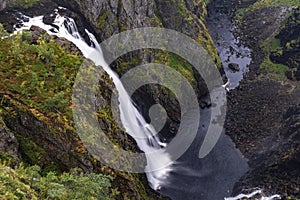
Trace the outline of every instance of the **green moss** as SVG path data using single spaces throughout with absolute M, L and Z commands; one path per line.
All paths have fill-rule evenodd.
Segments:
M 16 6 L 20 7 L 27 8 L 31 7 L 41 1 L 42 0 L 15 0 L 11 2 L 9 6 Z
M 207 5 L 210 1 L 211 0 L 203 0 L 203 2 Z
M 244 13 L 248 11 L 249 8 L 242 8 L 240 9 L 235 12 L 235 19 L 237 20 L 241 20 L 243 17 Z
M 150 200 L 149 196 L 148 196 L 145 188 L 143 184 L 140 179 L 140 174 L 129 173 L 123 172 L 119 172 L 121 176 L 122 176 L 126 179 L 131 182 L 136 183 L 135 187 L 136 187 L 139 192 L 139 193 L 141 197 L 141 199 L 146 200 Z M 126 198 L 126 194 L 122 194 L 124 200 L 125 199 L 131 199 L 128 197 Z M 126 184 L 125 182 L 124 184 Z
M 287 7 L 285 8 L 292 7 L 296 7 L 300 6 L 300 4 L 299 0 L 261 0 L 257 1 L 253 4 L 245 8 L 242 8 L 236 11 L 235 15 L 235 19 L 239 20 L 242 19 L 245 13 L 260 9 L 268 7 Z
M 271 38 L 268 42 L 270 45 L 270 51 L 273 52 L 279 50 L 277 49 L 282 49 L 282 47 L 280 45 L 280 40 L 276 38 Z
M 260 66 L 261 69 L 265 71 L 267 76 L 273 79 L 280 80 L 280 81 L 284 80 L 288 80 L 287 79 L 285 75 L 285 71 L 286 73 L 289 69 L 290 71 L 289 67 L 286 66 L 281 64 L 276 64 L 271 61 L 270 60 L 267 56 Z
M 299 6 L 300 4 L 300 2 L 297 0 L 260 0 L 256 2 L 250 7 L 250 10 L 254 10 L 266 7 L 276 7 L 280 6 L 287 7 Z
M 65 114 L 71 120 L 71 109 L 68 108 L 71 106 L 71 96 L 73 83 L 78 70 L 81 65 L 83 58 L 76 53 L 71 53 L 65 48 L 57 44 L 51 38 L 50 40 L 41 38 L 37 41 L 38 45 L 31 44 L 28 40 L 28 33 L 25 32 L 23 35 L 16 35 L 9 38 L 0 40 L 0 49 L 6 49 L 0 52 L 0 64 L 1 68 L 0 79 L 0 93 L 14 93 L 15 98 L 20 100 L 30 107 L 33 107 L 44 113 L 48 114 L 52 112 L 58 112 Z
M 108 11 L 106 10 L 105 9 L 103 13 L 102 11 L 102 13 L 99 17 L 97 21 L 98 21 L 98 27 L 103 27 L 107 22 L 108 15 Z
M 277 80 L 287 80 L 286 73 L 287 72 L 293 72 L 294 69 L 292 69 L 287 66 L 283 64 L 279 64 L 275 63 L 270 60 L 270 56 L 271 54 L 280 57 L 283 55 L 284 50 L 289 49 L 289 50 L 293 49 L 295 44 L 297 44 L 297 40 L 292 41 L 285 43 L 287 44 L 282 44 L 278 36 L 281 31 L 285 28 L 287 21 L 291 14 L 286 17 L 286 18 L 281 24 L 279 28 L 267 39 L 263 42 L 260 46 L 265 55 L 264 61 L 261 63 L 260 68 L 265 72 L 268 77 L 273 78 Z

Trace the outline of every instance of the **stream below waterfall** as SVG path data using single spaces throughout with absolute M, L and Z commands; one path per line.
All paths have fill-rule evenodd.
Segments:
M 249 71 L 248 65 L 250 65 L 251 61 L 251 50 L 240 43 L 239 38 L 234 36 L 233 32 L 235 28 L 235 26 L 232 22 L 230 17 L 225 13 L 228 13 L 232 6 L 229 4 L 233 1 L 223 1 L 217 0 L 211 2 L 208 7 L 208 14 L 206 20 L 206 24 L 208 28 L 210 34 L 218 51 L 224 70 L 228 79 L 230 79 L 229 89 L 233 89 L 237 87 L 242 79 L 244 74 Z M 228 66 L 238 64 L 238 69 L 236 70 L 232 69 Z
M 200 119 L 198 132 L 196 137 L 192 144 L 184 154 L 175 162 L 163 169 L 153 172 L 147 174 L 148 180 L 152 188 L 156 189 L 162 194 L 176 200 L 188 199 L 193 200 L 220 200 L 231 195 L 234 185 L 249 169 L 247 161 L 236 147 L 229 137 L 223 133 L 222 134 L 217 144 L 209 155 L 202 159 L 198 158 L 199 150 L 204 138 L 211 120 L 211 110 L 208 108 L 200 110 Z M 42 16 L 38 17 L 32 18 L 28 22 L 24 22 L 24 29 L 28 29 L 31 25 L 35 25 L 44 29 L 50 34 L 54 34 L 60 37 L 64 37 L 75 44 L 83 53 L 83 55 L 89 58 L 99 65 L 102 65 L 112 78 L 120 95 L 120 109 L 122 122 L 129 134 L 135 131 L 141 131 L 145 132 L 146 123 L 132 103 L 117 75 L 109 68 L 105 62 L 99 45 L 95 38 L 88 32 L 95 46 L 90 48 L 80 37 L 74 26 L 62 28 L 57 32 L 50 32 L 54 28 L 42 23 Z M 218 50 L 227 76 L 231 81 L 229 87 L 231 89 L 237 87 L 245 72 L 248 70 L 247 66 L 251 60 L 251 53 L 248 48 L 238 45 L 238 39 L 234 37 L 231 31 L 234 27 L 229 19 L 223 12 L 209 12 L 208 27 Z M 230 62 L 239 64 L 241 70 L 235 73 L 227 67 Z M 145 152 L 154 148 L 146 145 L 147 141 L 137 141 L 138 145 Z M 98 53 L 96 57 L 88 57 L 96 46 Z M 147 134 L 151 136 L 155 135 L 155 129 L 148 128 Z M 134 115 L 134 118 L 124 111 L 129 109 L 121 106 L 128 106 Z M 60 18 L 57 22 L 59 26 L 63 26 L 65 18 Z M 145 127 L 137 130 L 135 124 L 141 124 Z M 153 139 L 160 146 L 162 146 L 158 137 Z M 152 159 L 147 158 L 147 162 L 153 162 Z M 64 34 L 61 30 L 65 30 Z M 97 60 L 100 56 L 101 60 Z

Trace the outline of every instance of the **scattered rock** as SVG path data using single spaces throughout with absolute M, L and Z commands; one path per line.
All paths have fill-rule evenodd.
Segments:
M 229 63 L 228 66 L 232 71 L 236 72 L 240 71 L 240 68 L 239 64 L 235 63 Z

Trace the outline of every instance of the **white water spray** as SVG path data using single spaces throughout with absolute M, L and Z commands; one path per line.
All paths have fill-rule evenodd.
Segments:
M 238 200 L 247 199 L 245 198 L 249 199 L 255 197 L 257 195 L 259 195 L 263 193 L 263 191 L 261 190 L 257 190 L 249 194 L 240 194 L 235 197 L 224 198 L 224 200 Z M 263 196 L 259 199 L 262 200 L 274 200 L 281 199 L 280 195 L 275 195 L 268 197 Z
M 76 45 L 81 51 L 85 57 L 92 60 L 97 65 L 102 66 L 112 79 L 119 94 L 119 98 L 120 106 L 119 104 L 121 119 L 122 123 L 127 133 L 131 135 L 136 141 L 140 149 L 146 153 L 147 163 L 146 169 L 145 169 L 150 186 L 154 189 L 158 189 L 163 181 L 171 170 L 169 166 L 153 172 L 151 169 L 155 169 L 156 164 L 163 160 L 164 163 L 168 162 L 171 163 L 169 155 L 165 153 L 158 157 L 154 158 L 150 156 L 147 156 L 147 154 L 166 146 L 156 135 L 155 129 L 149 124 L 145 120 L 133 104 L 130 98 L 122 84 L 117 74 L 112 71 L 104 59 L 102 51 L 100 46 L 94 35 L 87 30 L 86 31 L 95 47 L 89 46 L 79 34 L 75 21 L 70 18 L 61 16 L 56 12 L 56 17 L 53 23 L 60 28 L 58 30 L 53 27 L 54 26 L 43 24 L 43 16 L 40 16 L 31 18 L 27 17 L 30 21 L 22 23 L 24 25 L 15 32 L 19 32 L 25 30 L 29 30 L 32 25 L 37 26 L 45 30 L 49 34 L 64 38 Z
M 157 158 L 147 156 L 147 153 L 150 153 L 162 147 L 166 147 L 166 144 L 161 142 L 156 135 L 156 132 L 152 126 L 146 123 L 146 122 L 142 116 L 135 107 L 117 75 L 113 72 L 105 61 L 99 44 L 93 34 L 86 30 L 86 31 L 95 47 L 89 46 L 79 34 L 75 21 L 70 18 L 60 16 L 56 10 L 56 16 L 54 24 L 59 27 L 59 30 L 55 29 L 54 27 L 43 23 L 43 16 L 40 16 L 31 18 L 27 17 L 29 21 L 23 23 L 23 26 L 16 31 L 28 30 L 33 25 L 37 26 L 45 30 L 49 34 L 64 38 L 76 45 L 81 51 L 85 57 L 90 59 L 97 65 L 102 66 L 112 79 L 118 91 L 119 95 L 121 121 L 126 130 L 127 133 L 134 137 L 140 149 L 144 151 L 147 157 L 147 176 L 150 186 L 154 189 L 159 189 L 163 182 L 165 182 L 168 173 L 172 170 L 170 166 L 153 172 L 150 170 L 163 159 L 165 164 L 165 160 L 172 161 L 166 153 Z M 235 197 L 225 198 L 225 200 L 237 200 L 243 198 L 250 198 L 262 192 L 260 189 L 250 194 L 241 194 Z M 262 197 L 261 200 L 274 200 L 280 198 L 278 194 L 270 197 Z

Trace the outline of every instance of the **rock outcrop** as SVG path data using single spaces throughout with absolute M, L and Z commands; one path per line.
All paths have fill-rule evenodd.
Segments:
M 79 13 L 83 16 L 87 25 L 92 28 L 98 39 L 98 41 L 102 41 L 118 33 L 135 28 L 144 27 L 163 27 L 176 30 L 189 36 L 197 41 L 209 52 L 213 59 L 220 65 L 218 55 L 204 22 L 204 18 L 206 14 L 206 10 L 204 1 L 198 1 L 194 2 L 181 0 L 172 1 L 152 0 L 148 1 L 144 0 L 140 1 L 121 0 L 93 1 L 88 0 L 62 1 L 53 0 L 58 4 L 67 8 L 74 12 Z M 148 112 L 150 107 L 154 104 L 161 104 L 166 110 L 168 114 L 168 121 L 162 134 L 169 134 L 169 130 L 177 130 L 180 120 L 180 112 L 179 105 L 175 97 L 171 92 L 160 86 L 156 85 L 148 85 L 138 89 L 133 97 L 134 100 L 144 117 L 149 121 L 149 116 Z M 171 60 L 175 57 L 179 66 L 188 65 L 183 62 L 175 55 L 171 55 L 167 52 L 157 51 L 150 51 L 142 50 L 126 54 L 113 63 L 111 67 L 121 76 L 131 69 L 140 64 L 151 63 L 155 62 L 168 64 L 172 67 L 176 68 L 176 66 L 172 66 Z M 186 78 L 193 86 L 199 97 L 203 97 L 207 95 L 207 89 L 204 82 L 199 75 L 191 67 Z
M 299 56 L 299 51 L 297 38 L 299 38 L 297 20 L 297 9 L 279 4 L 277 7 L 266 2 L 258 8 L 247 7 L 255 2 L 250 1 L 245 1 L 244 13 L 236 19 L 238 26 L 237 32 L 241 37 L 241 41 L 246 44 L 253 50 L 252 55 L 253 61 L 250 65 L 250 72 L 246 74 L 245 78 L 237 89 L 228 94 L 228 112 L 226 123 L 226 132 L 233 140 L 244 155 L 248 158 L 251 169 L 236 185 L 235 191 L 237 195 L 246 188 L 261 187 L 265 193 L 271 195 L 276 193 L 281 195 L 283 199 L 294 198 L 299 199 L 299 175 L 299 154 L 300 150 L 299 141 L 299 83 L 296 78 L 297 66 L 297 56 Z M 292 80 L 287 80 L 283 71 L 289 72 L 289 68 L 294 72 L 285 74 Z
M 96 35 L 97 38 L 100 42 L 118 33 L 135 28 L 144 27 L 163 27 L 176 30 L 189 36 L 194 39 L 204 47 L 209 53 L 218 66 L 221 66 L 217 51 L 205 25 L 206 6 L 204 1 L 196 1 L 194 2 L 182 0 L 170 1 L 152 0 L 148 1 L 144 0 L 140 1 L 122 0 L 109 0 L 105 1 L 99 0 L 94 1 L 88 0 L 85 1 L 81 0 L 68 1 L 64 0 L 40 0 L 30 8 L 14 8 L 13 10 L 7 9 L 3 16 L 0 15 L 0 21 L 11 33 L 13 30 L 13 25 L 18 21 L 13 17 L 7 24 L 8 13 L 14 13 L 15 9 L 23 11 L 29 16 L 38 15 L 45 15 L 44 20 L 47 24 L 51 24 L 52 19 L 50 14 L 59 6 L 65 7 L 69 10 L 59 9 L 59 12 L 75 19 L 80 33 L 88 43 L 91 43 L 85 31 L 86 28 Z M 190 83 L 200 98 L 207 96 L 207 89 L 205 84 L 200 75 L 186 62 L 178 56 L 164 51 L 153 50 L 149 51 L 145 50 L 141 50 L 126 54 L 115 61 L 111 66 L 120 76 L 140 64 L 151 63 L 155 62 L 169 65 L 177 70 L 183 69 L 183 75 Z M 168 114 L 168 119 L 163 134 L 169 134 L 171 129 L 176 133 L 179 125 L 181 113 L 176 97 L 167 89 L 157 85 L 148 85 L 137 89 L 133 98 L 143 116 L 149 121 L 149 108 L 154 104 L 161 104 L 166 110 Z M 205 99 L 200 100 L 208 105 L 210 104 Z M 143 97 L 147 95 L 146 101 Z
M 272 51 L 270 55 L 270 58 L 273 62 L 282 64 L 288 66 L 291 70 L 287 72 L 286 73 L 287 77 L 292 80 L 295 80 L 300 81 L 300 38 L 299 34 L 300 30 L 300 8 L 296 8 L 292 13 L 290 17 L 288 17 L 287 22 L 286 21 L 284 28 L 274 37 L 278 40 L 278 44 L 277 48 Z
M 76 0 L 72 1 L 64 0 L 41 0 L 29 8 L 21 8 L 17 6 L 6 8 L 5 12 L 1 12 L 0 20 L 12 33 L 14 24 L 18 22 L 15 15 L 16 11 L 20 11 L 29 16 L 46 15 L 44 22 L 51 24 L 52 19 L 50 13 L 59 6 L 66 7 L 69 11 L 59 10 L 68 16 L 74 18 L 83 37 L 88 40 L 85 34 L 84 28 L 89 29 L 97 38 L 100 42 L 117 33 L 135 28 L 153 26 L 174 29 L 191 37 L 201 44 L 210 54 L 215 62 L 220 63 L 216 50 L 205 26 L 204 19 L 206 13 L 204 1 L 188 1 L 180 0 L 172 1 L 152 0 L 148 1 L 118 0 Z M 81 167 L 85 172 L 98 171 L 103 167 L 100 163 L 94 161 L 87 152 L 72 128 L 72 124 L 64 124 L 64 116 L 57 113 L 53 117 L 24 103 L 23 99 L 13 93 L 2 92 L 3 105 L 0 105 L 8 111 L 2 116 L 8 127 L 15 133 L 20 145 L 20 152 L 22 160 L 30 164 L 39 164 L 45 170 L 52 170 L 63 171 L 75 167 Z M 133 98 L 147 120 L 149 120 L 148 108 L 157 103 L 163 105 L 167 111 L 169 118 L 164 130 L 166 134 L 175 134 L 180 122 L 180 108 L 175 96 L 168 89 L 155 85 L 141 87 L 134 95 Z M 120 75 L 139 64 L 153 62 L 170 63 L 171 67 L 178 68 L 189 65 L 177 56 L 167 52 L 142 50 L 126 54 L 112 64 L 112 68 Z M 119 173 L 114 184 L 122 189 L 122 194 L 141 199 L 145 198 L 148 188 L 140 184 L 141 180 L 146 184 L 145 178 L 138 175 L 125 174 Z M 104 118 L 98 121 L 110 132 L 113 142 L 127 150 L 138 151 L 135 142 L 127 135 L 121 127 L 116 128 L 112 121 Z M 200 97 L 207 95 L 207 90 L 199 75 L 192 68 L 186 67 L 186 77 Z M 114 86 L 110 84 L 106 76 L 100 85 L 108 99 L 111 90 Z M 42 31 L 36 27 L 32 27 L 34 45 L 38 45 L 37 35 Z M 66 45 L 65 48 L 73 48 L 68 51 L 77 51 L 70 45 Z M 55 38 L 56 42 L 63 46 L 63 42 Z M 99 101 L 109 101 L 100 97 Z M 110 108 L 102 108 L 98 109 L 110 110 Z M 14 17 L 7 20 L 9 15 Z M 112 113 L 107 112 L 108 116 Z
M 12 164 L 18 164 L 20 160 L 19 159 L 18 154 L 19 144 L 16 138 L 13 133 L 9 130 L 3 121 L 1 117 L 0 119 L 0 152 L 5 158 L 6 159 L 12 159 Z
M 153 195 L 155 199 L 160 198 L 160 196 L 154 194 L 147 185 L 147 180 L 145 175 L 116 172 L 112 169 L 108 168 L 91 156 L 82 142 L 73 126 L 72 118 L 70 120 L 71 105 L 66 104 L 64 108 L 60 109 L 54 105 L 47 106 L 42 109 L 37 104 L 37 96 L 31 97 L 24 93 L 25 97 L 16 91 L 11 90 L 4 84 L 0 84 L 0 132 L 1 136 L 0 145 L 0 154 L 1 158 L 9 159 L 12 158 L 17 161 L 11 164 L 22 162 L 31 165 L 39 165 L 44 173 L 54 171 L 58 173 L 69 170 L 72 168 L 80 168 L 86 173 L 92 172 L 108 174 L 112 176 L 113 180 L 112 184 L 114 188 L 118 188 L 121 193 L 120 198 L 130 197 L 134 198 L 143 199 L 149 198 Z M 137 146 L 134 140 L 125 133 L 123 128 L 114 123 L 110 106 L 111 102 L 111 95 L 115 88 L 114 84 L 103 70 L 101 81 L 99 81 L 99 95 L 97 98 L 97 109 L 103 111 L 104 115 L 99 117 L 99 122 L 104 131 L 114 144 L 126 150 L 133 151 L 140 151 Z M 62 38 L 51 37 L 39 28 L 34 26 L 30 28 L 31 33 L 19 39 L 21 43 L 31 50 L 23 55 L 28 57 L 27 53 L 37 48 L 41 50 L 45 47 L 47 53 L 48 47 L 54 48 L 64 48 L 61 52 L 68 72 L 67 76 L 71 76 L 75 77 L 77 71 L 68 71 L 71 65 L 68 60 L 71 58 L 75 63 L 78 58 L 82 56 L 75 45 Z M 23 67 L 30 67 L 36 63 L 28 63 L 30 60 L 23 61 Z M 66 96 L 54 104 L 58 104 L 62 101 L 70 102 L 70 96 Z M 11 76 L 0 77 L 5 82 L 10 82 Z M 59 66 L 53 66 L 44 68 L 50 72 Z M 46 85 L 50 84 L 51 74 L 44 83 Z M 95 66 L 91 61 L 85 60 L 86 65 Z M 57 52 L 52 52 L 50 56 L 58 56 L 56 59 L 60 59 Z M 55 88 L 49 88 L 46 95 L 49 96 L 51 92 Z M 43 65 L 47 65 L 50 63 L 42 58 Z M 10 71 L 16 70 L 12 66 L 8 65 Z M 18 45 L 18 42 L 7 41 L 7 43 L 12 42 L 13 45 Z M 13 84 L 20 86 L 17 79 Z M 33 62 L 40 62 L 39 57 Z M 31 88 L 31 93 L 38 88 Z M 5 63 L 7 58 L 0 61 Z M 3 73 L 7 72 L 3 67 Z M 114 110 L 116 114 L 120 110 Z M 41 43 L 45 46 L 40 47 Z M 47 103 L 43 100 L 42 104 Z M 53 93 L 59 93 L 57 90 Z

